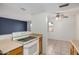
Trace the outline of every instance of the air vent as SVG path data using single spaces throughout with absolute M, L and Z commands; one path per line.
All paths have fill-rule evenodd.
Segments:
M 69 6 L 69 3 L 65 3 L 67 4 L 63 4 L 58 7 L 61 8 Z
M 23 11 L 26 11 L 26 9 L 24 8 L 19 8 Z

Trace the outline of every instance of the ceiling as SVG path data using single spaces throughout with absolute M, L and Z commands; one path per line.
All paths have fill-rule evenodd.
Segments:
M 6 9 L 8 7 L 14 10 L 16 10 L 22 12 L 33 14 L 35 14 L 43 12 L 47 12 L 51 13 L 55 12 L 68 10 L 71 9 L 78 8 L 79 7 L 79 3 L 70 3 L 70 5 L 66 7 L 60 8 L 57 6 L 64 4 L 62 3 L 1 3 L 0 6 L 6 6 Z

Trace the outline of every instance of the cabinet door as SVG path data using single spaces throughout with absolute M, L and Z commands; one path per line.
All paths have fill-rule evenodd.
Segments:
M 71 55 L 77 55 L 77 51 L 73 45 L 71 45 L 70 52 Z
M 17 48 L 7 53 L 7 55 L 22 55 L 23 53 L 23 47 L 18 47 L 20 48 Z
M 71 45 L 70 50 L 70 55 L 74 55 L 74 49 L 73 45 Z
M 39 54 L 43 53 L 42 52 L 42 37 L 39 37 Z
M 75 47 L 74 50 L 74 55 L 77 55 L 77 51 Z

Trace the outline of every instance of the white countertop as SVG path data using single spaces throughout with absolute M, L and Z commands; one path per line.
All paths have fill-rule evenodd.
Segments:
M 71 41 L 70 41 L 73 46 L 74 46 L 78 53 L 79 53 L 79 40 L 73 40 Z
M 4 40 L 0 40 L 0 49 L 2 52 L 4 54 L 8 52 L 21 46 L 23 45 L 15 41 L 6 39 Z
M 2 52 L 4 54 L 12 50 L 24 45 L 25 44 L 26 44 L 34 40 L 35 40 L 37 39 L 33 39 L 31 40 L 26 42 L 22 42 L 15 40 L 7 39 L 7 36 L 5 39 L 1 40 L 0 41 L 0 49 Z M 39 35 L 35 35 L 37 36 Z M 37 37 L 37 38 L 38 38 L 39 37 Z

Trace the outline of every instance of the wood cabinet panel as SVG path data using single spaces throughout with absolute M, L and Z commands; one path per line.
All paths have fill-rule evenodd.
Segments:
M 42 54 L 42 37 L 39 37 L 39 54 Z
M 71 45 L 70 50 L 70 55 L 74 55 L 74 49 L 73 45 Z
M 77 51 L 73 45 L 71 45 L 70 51 L 70 55 L 77 55 Z
M 74 47 L 74 55 L 77 55 L 77 51 Z
M 23 55 L 23 47 L 18 47 L 20 48 L 17 48 L 7 53 L 7 55 Z

